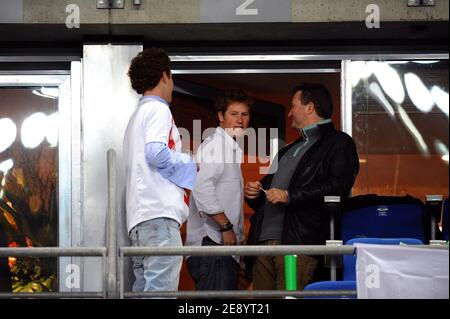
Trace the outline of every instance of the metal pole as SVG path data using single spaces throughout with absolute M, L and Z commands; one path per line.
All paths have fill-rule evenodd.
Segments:
M 108 194 L 107 223 L 107 271 L 106 275 L 107 281 L 107 287 L 106 298 L 117 298 L 117 255 L 118 251 L 117 242 L 116 220 L 117 202 L 116 178 L 117 173 L 116 164 L 116 152 L 110 149 L 107 153 Z
M 124 256 L 216 256 L 237 255 L 260 256 L 301 255 L 301 254 L 310 255 L 338 255 L 342 254 L 349 255 L 353 254 L 354 250 L 354 246 L 344 246 L 302 245 L 277 245 L 271 246 L 258 245 L 254 246 L 193 246 L 173 247 L 169 246 L 163 247 L 119 247 Z
M 119 298 L 122 299 L 124 298 L 124 257 L 122 252 L 120 250 L 119 255 Z
M 331 256 L 330 265 L 330 280 L 332 281 L 336 281 L 337 277 L 336 268 L 336 256 Z
M 4 299 L 8 298 L 9 299 L 13 298 L 16 299 L 24 298 L 29 299 L 45 299 L 68 298 L 96 298 L 101 299 L 104 293 L 100 292 L 42 292 L 24 293 L 18 292 L 20 293 L 0 293 L 0 299 Z
M 52 257 L 65 256 L 63 257 L 77 256 L 92 257 L 103 256 L 106 250 L 104 247 L 78 248 L 71 248 L 49 247 L 32 247 L 28 248 L 22 247 L 16 248 L 0 248 L 0 257 L 7 257 L 11 256 L 18 257 Z
M 107 283 L 108 277 L 107 279 L 108 269 L 108 261 L 106 253 L 106 249 L 105 252 L 102 257 L 103 266 L 104 276 L 103 274 L 102 292 L 102 298 L 105 299 L 107 298 Z
M 335 231 L 337 220 L 335 219 L 339 218 L 340 196 L 324 196 L 324 202 L 326 207 L 329 212 L 330 224 L 330 241 L 334 241 L 336 238 Z M 330 277 L 331 281 L 336 281 L 337 277 L 336 273 L 337 263 L 337 257 L 332 255 L 333 256 L 328 256 L 329 260 L 330 272 Z
M 340 196 L 324 196 L 324 202 L 327 209 L 329 213 L 330 223 L 330 240 L 335 240 L 335 228 L 336 220 L 338 217 L 340 201 Z
M 299 291 L 265 290 L 254 291 L 238 290 L 231 291 L 172 291 L 138 292 L 126 292 L 124 298 L 149 298 L 154 297 L 177 298 L 223 298 L 227 299 L 234 298 L 264 298 L 287 297 L 325 296 L 333 297 L 338 296 L 357 296 L 357 290 L 333 290 L 325 291 L 309 290 L 307 291 L 303 290 Z
M 436 236 L 437 220 L 439 219 L 440 215 L 443 197 L 442 195 L 426 195 L 426 208 L 428 212 L 430 219 L 430 239 L 433 240 L 437 240 Z

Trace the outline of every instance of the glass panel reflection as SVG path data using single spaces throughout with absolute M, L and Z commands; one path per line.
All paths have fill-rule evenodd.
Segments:
M 0 88 L 0 229 L 6 245 L 13 247 L 57 246 L 58 207 L 57 198 L 58 185 L 57 180 L 58 164 L 58 106 L 57 102 L 58 88 Z M 57 258 L 14 258 L 10 257 L 7 261 L 12 281 L 12 292 L 31 292 L 56 291 Z
M 409 194 L 424 200 L 427 194 L 439 194 L 448 197 L 448 159 L 449 131 L 448 60 L 440 61 L 356 61 L 350 63 L 351 81 L 353 87 L 352 98 L 352 107 L 353 135 L 360 155 L 361 169 L 354 190 L 353 195 L 372 193 L 381 195 L 398 196 Z

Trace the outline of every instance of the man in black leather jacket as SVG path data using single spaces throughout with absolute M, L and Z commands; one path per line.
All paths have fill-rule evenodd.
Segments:
M 255 212 L 252 217 L 247 245 L 323 245 L 329 235 L 329 219 L 324 209 L 324 196 L 332 195 L 339 196 L 344 199 L 348 196 L 356 178 L 359 168 L 359 161 L 354 141 L 346 133 L 335 130 L 330 118 L 332 113 L 332 101 L 330 93 L 323 85 L 305 83 L 293 89 L 292 107 L 289 113 L 293 127 L 299 130 L 300 138 L 280 150 L 269 172 L 260 182 L 247 182 L 244 189 L 246 201 Z M 264 290 L 285 289 L 284 256 L 258 256 L 252 266 L 253 280 L 255 290 Z M 302 255 L 297 257 L 297 289 L 302 289 L 311 281 L 319 260 L 316 257 Z

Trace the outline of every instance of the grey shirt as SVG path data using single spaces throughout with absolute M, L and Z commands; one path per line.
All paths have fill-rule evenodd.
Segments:
M 319 124 L 323 124 L 332 121 L 328 119 L 305 128 L 301 131 L 303 139 L 289 149 L 279 161 L 278 168 L 273 177 L 270 188 L 276 188 L 284 190 L 287 190 L 293 175 L 298 165 L 306 152 L 320 137 L 320 129 L 316 126 Z M 264 208 L 264 214 L 261 233 L 258 241 L 273 240 L 281 240 L 285 209 L 284 205 L 278 204 L 274 205 L 266 201 Z

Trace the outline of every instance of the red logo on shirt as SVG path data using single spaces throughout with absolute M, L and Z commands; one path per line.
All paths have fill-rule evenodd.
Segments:
M 175 142 L 173 138 L 172 132 L 174 124 L 174 120 L 172 118 L 172 125 L 169 133 L 168 144 L 169 149 L 174 150 L 175 148 Z M 184 197 L 184 201 L 188 207 L 189 205 L 189 199 L 185 191 Z
M 168 144 L 169 149 L 173 150 L 174 148 L 175 150 L 175 142 L 173 138 L 172 133 L 174 122 L 173 118 L 172 120 L 172 124 L 169 135 Z

